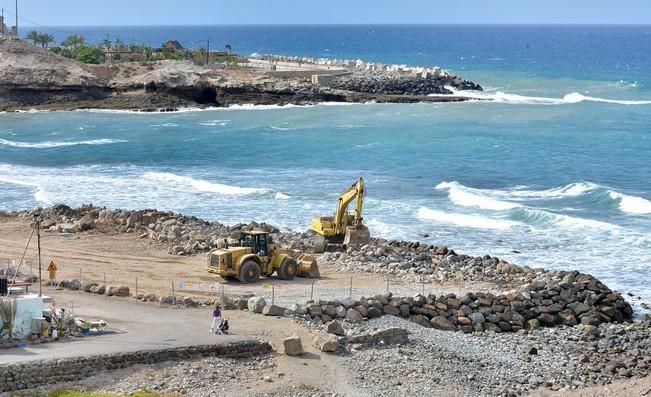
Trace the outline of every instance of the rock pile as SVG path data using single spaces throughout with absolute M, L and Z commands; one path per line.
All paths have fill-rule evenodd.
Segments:
M 443 283 L 447 281 L 488 281 L 492 284 L 501 287 L 521 286 L 530 282 L 547 271 L 543 269 L 536 269 L 514 265 L 500 258 L 487 255 L 475 257 L 457 253 L 448 247 L 425 244 L 419 242 L 389 241 L 381 239 L 376 239 L 356 250 L 350 249 L 346 252 L 335 252 L 325 253 L 320 259 L 320 263 L 331 263 L 341 272 L 367 272 L 380 274 L 407 281 L 422 281 L 428 283 L 434 282 Z
M 244 230 L 256 229 L 274 233 L 279 237 L 275 240 L 283 240 L 278 229 L 268 224 L 255 222 L 226 226 L 216 222 L 210 222 L 191 216 L 187 216 L 153 209 L 136 211 L 114 210 L 88 205 L 73 209 L 65 205 L 60 204 L 43 210 L 41 213 L 43 220 L 41 224 L 44 229 L 54 232 L 67 233 L 76 233 L 93 230 L 98 232 L 114 234 L 125 233 L 133 233 L 140 237 L 166 244 L 169 248 L 170 254 L 181 255 L 190 255 L 205 252 L 225 245 L 225 241 L 231 239 L 233 232 Z M 27 219 L 33 218 L 33 211 L 24 211 L 18 214 Z
M 453 75 L 442 75 L 440 76 L 428 75 L 424 77 L 418 75 L 412 74 L 385 72 L 358 71 L 351 74 L 338 78 L 331 88 L 364 93 L 402 95 L 453 94 L 453 92 L 445 87 L 452 87 L 461 90 L 482 90 L 481 86 L 473 82 L 458 77 Z
M 488 293 L 468 293 L 462 296 L 451 294 L 437 296 L 430 294 L 426 296 L 420 295 L 407 298 L 394 296 L 390 293 L 383 294 L 357 300 L 346 299 L 342 301 L 320 301 L 302 306 L 297 304 L 291 309 L 300 314 L 305 314 L 318 323 L 328 323 L 335 319 L 343 319 L 352 323 L 388 315 L 402 317 L 420 325 L 450 331 L 462 331 L 466 333 L 490 331 L 495 332 L 511 332 L 523 329 L 536 329 L 542 326 L 551 327 L 560 325 L 571 326 L 579 324 L 597 326 L 603 323 L 631 321 L 633 312 L 631 307 L 620 294 L 612 291 L 592 276 L 575 272 L 557 272 L 561 279 L 550 277 L 547 281 L 535 280 L 519 291 L 500 295 L 495 295 Z

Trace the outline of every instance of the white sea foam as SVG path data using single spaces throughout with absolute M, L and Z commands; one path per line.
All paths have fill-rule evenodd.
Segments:
M 651 214 L 651 201 L 648 200 L 641 197 L 627 195 L 615 191 L 609 190 L 608 192 L 610 197 L 614 200 L 619 202 L 619 207 L 621 211 L 631 214 Z
M 516 210 L 512 215 L 522 222 L 536 228 L 548 229 L 549 228 L 556 229 L 560 228 L 565 229 L 589 229 L 605 231 L 612 231 L 621 230 L 620 226 L 606 222 L 554 213 L 544 209 L 536 208 L 523 207 Z
M 498 230 L 503 229 L 508 229 L 520 225 L 518 222 L 504 219 L 499 219 L 478 215 L 472 215 L 457 213 L 452 213 L 436 210 L 424 207 L 422 207 L 418 210 L 417 217 L 424 220 L 428 220 L 457 226 L 484 229 L 494 229 Z
M 266 189 L 254 188 L 247 188 L 211 182 L 186 176 L 177 175 L 172 173 L 164 172 L 147 172 L 143 174 L 143 179 L 150 181 L 162 183 L 171 183 L 183 186 L 188 186 L 197 191 L 227 195 L 244 195 L 264 192 Z
M 530 96 L 526 96 L 499 91 L 492 93 L 481 91 L 460 91 L 452 89 L 454 95 L 467 98 L 501 103 L 518 104 L 549 105 L 554 105 L 575 104 L 583 102 L 590 102 L 614 104 L 625 105 L 651 105 L 651 100 L 619 100 L 609 99 L 587 96 L 576 92 L 570 93 L 561 98 Z M 440 94 L 432 94 L 429 96 L 440 96 Z
M 207 126 L 225 126 L 229 124 L 231 120 L 211 120 L 209 121 L 201 122 L 197 123 L 200 125 Z
M 480 196 L 482 200 L 489 199 L 510 200 L 517 201 L 529 199 L 558 199 L 572 197 L 577 197 L 591 192 L 601 187 L 591 182 L 581 182 L 571 183 L 567 185 L 541 190 L 531 190 L 526 186 L 519 186 L 502 190 L 496 189 L 479 189 L 466 186 L 456 181 L 449 182 L 445 181 L 438 184 L 435 188 L 439 190 L 449 189 L 451 193 L 452 191 Z M 496 210 L 503 209 L 509 209 L 519 206 L 515 203 L 507 203 L 513 207 L 507 208 L 491 208 Z M 499 204 L 494 207 L 496 207 L 504 204 Z
M 17 141 L 13 141 L 4 139 L 0 139 L 0 145 L 22 148 L 49 148 L 70 146 L 81 145 L 101 145 L 121 143 L 126 143 L 129 142 L 125 140 L 111 139 L 101 139 L 81 141 L 48 141 L 36 143 L 23 142 Z
M 519 207 L 520 204 L 495 199 L 481 194 L 479 189 L 470 189 L 456 182 L 442 182 L 436 186 L 436 189 L 441 190 L 447 189 L 450 200 L 457 205 L 468 207 L 475 207 L 497 211 L 503 211 Z
M 274 197 L 275 199 L 280 200 L 286 200 L 290 198 L 290 196 L 282 193 L 283 192 L 277 192 Z

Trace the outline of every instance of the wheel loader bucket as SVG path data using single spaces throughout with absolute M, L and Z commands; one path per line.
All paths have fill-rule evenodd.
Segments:
M 351 226 L 346 229 L 344 240 L 343 244 L 347 246 L 354 245 L 360 245 L 367 244 L 370 240 L 370 232 L 368 228 L 363 225 L 358 226 Z
M 298 276 L 306 278 L 319 278 L 320 274 L 316 258 L 313 256 L 305 254 L 294 254 L 293 257 L 297 260 L 298 264 Z

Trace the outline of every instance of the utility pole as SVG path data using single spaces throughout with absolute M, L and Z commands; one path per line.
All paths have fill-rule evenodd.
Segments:
M 210 45 L 210 41 L 208 38 L 207 42 L 206 55 L 206 67 L 207 67 L 209 63 Z
M 39 280 L 39 297 L 43 296 L 42 295 L 42 275 L 41 256 L 40 233 L 40 225 L 41 217 L 40 212 L 36 214 L 36 220 L 37 242 L 38 258 Z
M 15 28 L 16 38 L 20 37 L 19 36 L 18 29 L 18 0 L 16 0 L 15 3 Z
M 0 35 L 4 36 L 4 17 L 4 8 L 2 8 L 1 11 L 1 18 L 0 18 L 2 22 L 0 24 L 0 29 L 2 30 L 2 34 Z

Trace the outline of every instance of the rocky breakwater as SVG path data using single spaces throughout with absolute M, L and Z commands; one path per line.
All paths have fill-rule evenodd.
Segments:
M 46 231 L 64 233 L 80 233 L 84 232 L 113 234 L 132 233 L 142 239 L 146 239 L 159 243 L 168 248 L 170 254 L 179 255 L 189 255 L 207 252 L 212 249 L 224 247 L 226 243 L 233 244 L 237 241 L 232 238 L 238 231 L 254 229 L 266 231 L 273 234 L 274 241 L 284 244 L 293 238 L 291 234 L 281 234 L 277 228 L 264 223 L 251 222 L 247 224 L 239 224 L 227 226 L 217 222 L 210 222 L 194 217 L 152 209 L 135 211 L 123 210 L 115 210 L 89 205 L 85 205 L 75 209 L 61 204 L 41 210 L 42 221 L 41 225 Z M 17 215 L 28 220 L 33 220 L 34 211 L 21 211 Z
M 480 85 L 447 72 L 436 74 L 426 73 L 410 73 L 387 71 L 365 71 L 356 71 L 352 74 L 340 77 L 332 84 L 331 88 L 359 93 L 394 95 L 426 96 L 432 94 L 454 94 L 448 87 L 460 90 L 483 90 Z
M 327 323 L 335 319 L 344 319 L 350 322 L 358 322 L 387 315 L 402 317 L 423 326 L 449 331 L 461 331 L 466 333 L 491 331 L 498 333 L 545 327 L 582 325 L 595 327 L 603 323 L 619 323 L 632 321 L 633 309 L 621 295 L 611 290 L 590 275 L 573 272 L 554 272 L 535 280 L 517 292 L 495 295 L 488 293 L 468 293 L 461 296 L 453 294 L 406 297 L 395 297 L 390 293 L 383 294 L 357 300 L 321 301 L 293 308 L 299 314 L 305 314 L 318 323 Z

